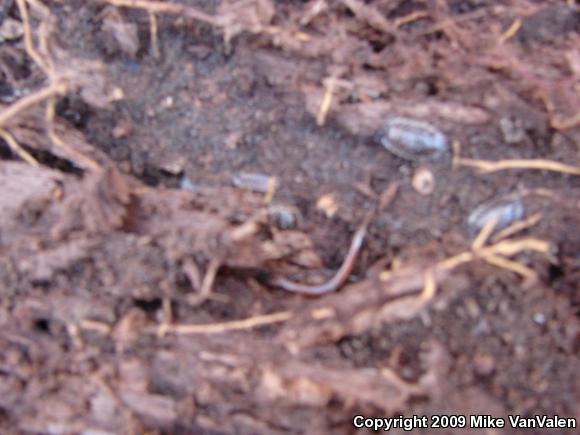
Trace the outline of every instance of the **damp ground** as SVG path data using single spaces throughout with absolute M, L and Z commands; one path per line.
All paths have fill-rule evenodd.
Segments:
M 466 415 L 579 417 L 580 279 L 580 13 L 577 3 L 561 1 L 273 1 L 269 0 L 142 2 L 68 0 L 57 2 L 28 2 L 29 24 L 21 1 L 0 1 L 0 100 L 0 180 L 0 342 L 0 425 L 3 433 L 353 433 L 352 416 Z M 448 152 L 431 159 L 403 159 L 381 146 L 380 133 L 386 120 L 396 117 L 426 122 L 447 136 Z M 356 231 L 367 221 L 365 240 L 351 272 L 337 291 L 315 297 L 295 294 L 273 285 L 281 277 L 315 286 L 328 280 L 341 266 Z M 478 206 L 516 201 L 525 211 L 506 229 L 477 237 L 467 219 Z M 24 44 L 29 29 L 33 46 Z M 517 433 L 510 427 L 496 433 Z

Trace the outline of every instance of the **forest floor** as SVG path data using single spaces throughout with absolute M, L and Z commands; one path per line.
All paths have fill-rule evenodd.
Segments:
M 491 0 L 311 0 L 170 0 L 1 0 L 0 5 L 0 429 L 1 433 L 99 434 L 198 434 L 354 433 L 353 416 L 467 415 L 580 417 L 580 5 L 575 1 Z M 386 121 L 396 119 L 406 128 L 442 132 L 447 150 L 433 157 L 402 158 L 383 147 Z M 342 278 L 321 295 L 305 295 L 281 289 L 280 278 L 317 287 L 341 268 Z M 490 207 L 475 224 L 473 213 L 478 207 Z M 518 433 L 510 426 L 492 433 Z

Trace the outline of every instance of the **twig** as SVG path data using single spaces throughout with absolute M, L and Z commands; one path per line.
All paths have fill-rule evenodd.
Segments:
M 553 161 L 542 159 L 518 159 L 510 160 L 488 161 L 463 158 L 457 158 L 457 164 L 464 166 L 476 168 L 485 173 L 489 173 L 499 171 L 510 169 L 527 169 L 544 170 L 576 175 L 580 175 L 580 167 L 568 165 Z

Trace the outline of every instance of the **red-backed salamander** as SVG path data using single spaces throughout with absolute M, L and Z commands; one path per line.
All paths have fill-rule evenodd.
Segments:
M 354 234 L 347 254 L 341 266 L 332 278 L 328 281 L 319 285 L 308 285 L 294 282 L 285 278 L 275 278 L 270 281 L 271 284 L 284 290 L 292 292 L 313 295 L 319 295 L 333 292 L 339 289 L 348 278 L 354 266 L 356 259 L 361 248 L 366 235 L 369 221 L 372 213 L 369 214 L 363 223 Z

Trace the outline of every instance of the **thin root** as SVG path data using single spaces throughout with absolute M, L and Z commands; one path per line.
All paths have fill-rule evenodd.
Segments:
M 529 280 L 533 280 L 537 279 L 537 275 L 535 271 L 525 266 L 518 262 L 507 259 L 501 256 L 495 255 L 486 255 L 483 259 L 487 262 L 493 265 L 513 272 L 520 275 Z
M 244 330 L 275 323 L 286 321 L 292 317 L 292 313 L 288 311 L 284 311 L 271 314 L 254 316 L 246 319 L 220 323 L 208 324 L 188 324 L 160 325 L 159 329 L 163 328 L 163 331 L 157 332 L 161 335 L 168 333 L 173 333 L 181 335 L 204 334 L 212 334 L 221 333 L 238 330 Z
M 529 268 L 515 261 L 506 258 L 523 251 L 529 250 L 547 254 L 549 251 L 550 246 L 548 242 L 542 240 L 530 238 L 515 240 L 506 240 L 498 242 L 493 245 L 474 250 L 466 251 L 450 257 L 424 269 L 424 286 L 418 300 L 421 306 L 426 302 L 433 298 L 436 293 L 436 277 L 440 273 L 452 270 L 464 264 L 481 259 L 493 265 L 516 273 L 522 276 L 527 280 L 533 280 L 537 278 L 536 272 Z M 397 275 L 404 275 L 408 270 L 400 272 L 393 270 L 384 270 L 379 276 L 380 280 L 384 282 L 396 278 Z
M 30 25 L 30 20 L 25 0 L 17 0 L 19 11 L 22 18 L 23 26 L 25 48 L 28 54 L 34 61 L 46 74 L 50 76 L 51 72 L 47 62 L 43 59 L 34 47 L 32 37 L 32 33 Z
M 12 151 L 18 155 L 21 158 L 30 164 L 35 167 L 39 167 L 40 166 L 36 159 L 20 146 L 14 137 L 7 131 L 3 129 L 0 129 L 0 137 L 8 144 Z
M 199 305 L 207 299 L 211 293 L 212 288 L 218 271 L 221 264 L 220 260 L 214 259 L 210 260 L 210 261 L 200 287 L 199 292 L 191 297 L 188 302 L 192 305 Z M 187 268 L 186 271 L 187 274 Z
M 574 175 L 580 175 L 580 167 L 568 165 L 553 161 L 542 159 L 518 159 L 510 160 L 490 161 L 462 158 L 458 158 L 457 162 L 459 165 L 476 168 L 485 173 L 489 173 L 499 171 L 511 169 L 527 169 L 544 170 L 557 172 Z
M 334 80 L 327 80 L 325 83 L 325 92 L 316 118 L 318 126 L 322 126 L 325 124 L 326 118 L 330 109 L 332 103 L 335 84 L 334 85 Z
M 504 240 L 487 247 L 483 247 L 475 251 L 466 251 L 444 260 L 438 263 L 435 267 L 442 270 L 451 270 L 461 265 L 481 258 L 485 260 L 489 257 L 494 257 L 499 256 L 506 257 L 510 257 L 525 250 L 530 250 L 542 253 L 548 253 L 550 248 L 549 242 L 532 238 L 526 238 L 515 240 Z
M 268 178 L 267 185 L 267 190 L 264 197 L 264 202 L 269 205 L 272 201 L 275 195 L 278 183 L 276 177 L 272 176 Z
M 498 41 L 498 44 L 503 44 L 515 36 L 521 27 L 522 25 L 522 21 L 519 17 L 512 22 L 512 23 L 508 29 L 501 35 Z
M 150 33 L 151 51 L 154 58 L 160 58 L 160 52 L 158 40 L 158 25 L 156 16 L 154 12 L 150 11 L 149 10 Z
M 495 217 L 486 223 L 477 236 L 473 242 L 471 247 L 474 252 L 482 248 L 489 239 L 490 236 L 493 232 L 497 225 L 499 221 L 499 217 Z
M 20 99 L 6 108 L 6 109 L 0 112 L 0 127 L 4 127 L 8 121 L 25 110 L 39 103 L 47 100 L 54 96 L 66 94 L 67 88 L 65 82 L 55 82 L 48 86 L 40 89 Z
M 551 122 L 551 126 L 556 129 L 559 130 L 564 130 L 572 128 L 580 124 L 580 111 L 571 117 L 563 120 L 557 119 L 552 119 Z
M 56 112 L 56 100 L 53 96 L 49 101 L 46 110 L 46 118 L 48 134 L 49 137 L 54 144 L 66 151 L 76 159 L 80 164 L 84 164 L 88 169 L 97 170 L 101 167 L 97 162 L 88 157 L 60 138 L 56 133 L 54 120 Z
M 111 326 L 103 322 L 85 319 L 81 321 L 79 325 L 81 329 L 98 332 L 103 335 L 110 335 L 112 331 Z
M 419 10 L 398 18 L 394 20 L 394 28 L 398 29 L 398 28 L 402 26 L 424 18 L 429 17 L 429 12 L 424 10 Z
M 424 287 L 420 295 L 420 300 L 423 302 L 427 302 L 433 299 L 436 293 L 437 289 L 437 285 L 434 273 L 432 269 L 427 269 L 424 274 Z
M 513 235 L 523 230 L 531 227 L 537 224 L 542 219 L 543 215 L 541 213 L 537 213 L 524 220 L 520 220 L 515 222 L 492 237 L 492 241 L 494 243 Z
M 67 331 L 72 342 L 76 350 L 82 350 L 84 347 L 84 343 L 80 335 L 79 327 L 76 324 L 72 323 L 68 323 L 66 326 Z
M 453 156 L 452 159 L 452 166 L 454 167 L 458 166 L 460 160 L 461 160 L 460 156 L 461 150 L 461 142 L 458 140 L 454 140 L 452 143 Z

